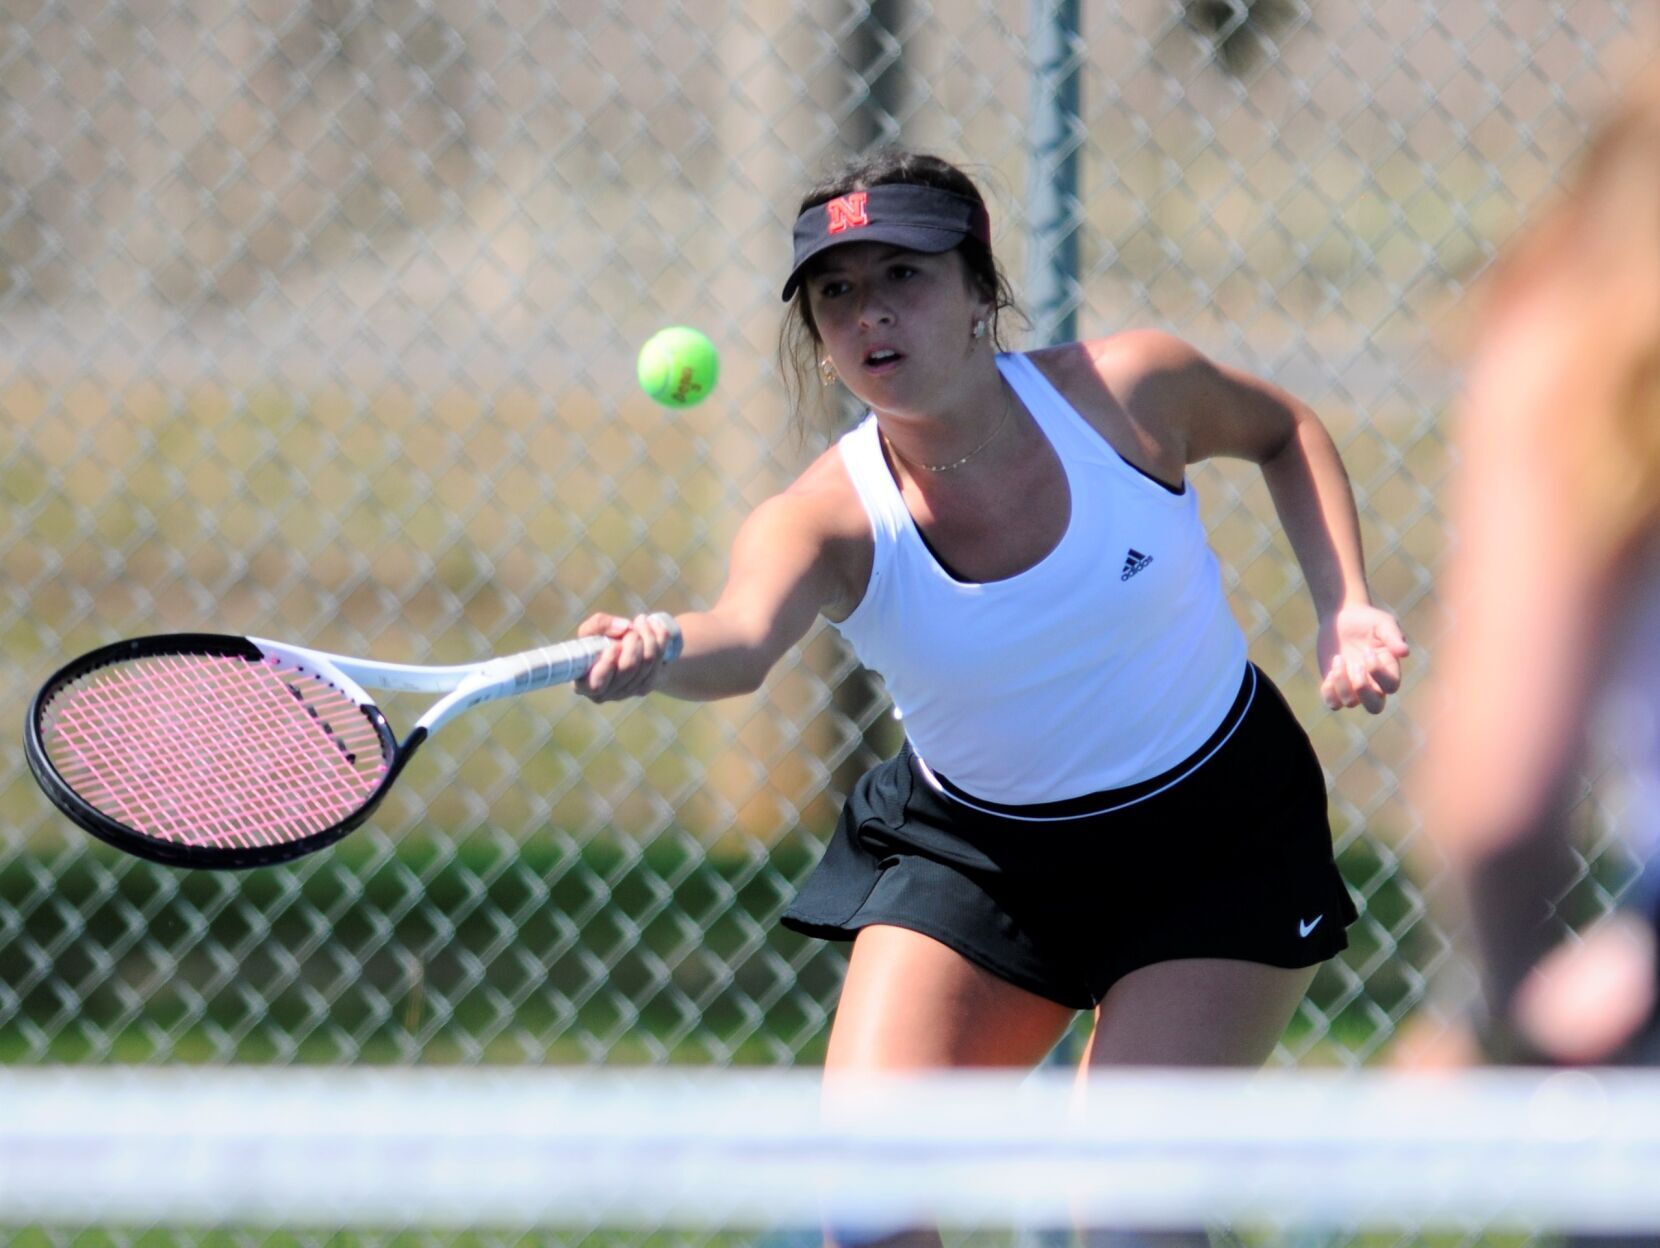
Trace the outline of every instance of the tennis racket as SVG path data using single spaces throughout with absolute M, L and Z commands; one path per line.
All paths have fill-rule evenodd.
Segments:
M 130 639 L 94 650 L 65 665 L 36 694 L 28 712 L 24 752 L 35 777 L 55 805 L 80 827 L 119 849 L 167 865 L 209 868 L 245 868 L 287 861 L 332 844 L 368 819 L 423 741 L 461 712 L 488 701 L 578 679 L 589 670 L 610 644 L 605 638 L 583 638 L 465 666 L 418 666 L 362 660 L 257 638 L 209 634 L 170 634 Z M 400 744 L 366 689 L 442 693 Z M 670 630 L 665 662 L 678 656 L 682 640 L 671 616 L 653 617 Z

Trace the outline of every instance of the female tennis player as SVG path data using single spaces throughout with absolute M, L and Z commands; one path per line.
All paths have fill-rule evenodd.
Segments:
M 1458 434 L 1462 455 L 1453 515 L 1460 542 L 1445 587 L 1453 629 L 1443 647 L 1435 716 L 1416 787 L 1428 830 L 1462 884 L 1485 976 L 1488 1056 L 1573 1063 L 1660 1061 L 1655 947 L 1660 910 L 1660 69 L 1638 79 L 1598 133 L 1565 197 L 1506 251 L 1482 298 Z M 1552 908 L 1579 875 L 1571 844 L 1578 769 L 1597 722 L 1629 782 L 1622 827 L 1638 857 L 1650 864 L 1612 917 L 1571 942 Z
M 805 195 L 795 226 L 785 343 L 802 371 L 840 379 L 871 414 L 740 527 L 725 586 L 711 610 L 679 616 L 684 651 L 671 667 L 658 662 L 665 636 L 647 620 L 593 615 L 579 631 L 618 640 L 581 687 L 598 702 L 649 691 L 702 700 L 749 692 L 822 613 L 884 681 L 907 730 L 904 748 L 857 783 L 823 859 L 783 919 L 795 931 L 854 943 L 826 1055 L 828 1073 L 1036 1064 L 1082 1009 L 1095 1012 L 1086 1064 L 1248 1065 L 1266 1060 L 1321 963 L 1341 949 L 1355 910 L 1334 866 L 1321 765 L 1282 697 L 1248 658 L 1202 526 L 1187 466 L 1218 455 L 1258 462 L 1314 598 L 1325 703 L 1379 711 L 1399 686 L 1407 647 L 1395 618 L 1369 600 L 1353 500 L 1333 442 L 1310 409 L 1274 386 L 1213 362 L 1170 334 L 1134 331 L 1021 355 L 1002 349 L 1001 316 L 1013 305 L 992 253 L 988 208 L 971 179 L 939 158 L 893 150 L 853 165 Z

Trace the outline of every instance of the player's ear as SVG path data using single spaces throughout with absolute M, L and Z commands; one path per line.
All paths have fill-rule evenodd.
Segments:
M 990 340 L 996 336 L 992 333 L 997 304 L 995 291 L 988 289 L 984 281 L 965 265 L 965 276 L 973 302 L 969 322 L 969 330 L 972 338 L 977 342 Z

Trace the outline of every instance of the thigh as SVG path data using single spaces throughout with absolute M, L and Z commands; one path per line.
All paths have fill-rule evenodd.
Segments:
M 1099 1005 L 1085 1063 L 1098 1066 L 1259 1066 L 1269 1058 L 1313 979 L 1318 967 L 1288 969 L 1253 962 L 1215 958 L 1190 958 L 1155 963 L 1129 973 L 1116 982 Z
M 1197 958 L 1158 962 L 1133 971 L 1116 982 L 1099 1005 L 1084 1068 L 1112 1066 L 1258 1066 L 1267 1060 L 1315 975 L 1317 967 L 1287 969 L 1241 960 Z M 1096 1229 L 1084 1233 L 1082 1242 L 1090 1248 L 1201 1248 L 1212 1242 L 1204 1231 L 1196 1228 L 1132 1234 Z
M 939 941 L 912 930 L 876 923 L 857 933 L 833 1023 L 825 1065 L 826 1073 L 989 1066 L 1030 1066 L 1041 1060 L 1061 1037 L 1076 1011 L 998 978 Z

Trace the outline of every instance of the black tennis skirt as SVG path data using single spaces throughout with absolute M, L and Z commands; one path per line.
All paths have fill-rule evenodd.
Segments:
M 870 770 L 854 787 L 824 856 L 781 921 L 792 930 L 824 939 L 849 940 L 864 926 L 887 923 L 929 935 L 1006 980 L 1069 1007 L 1090 1009 L 1125 973 L 1162 961 L 1187 958 L 1231 958 L 1290 968 L 1315 965 L 1342 950 L 1356 910 L 1334 862 L 1323 773 L 1312 746 L 1278 689 L 1250 664 L 1233 706 L 1211 738 L 1181 765 L 1136 785 L 1058 803 L 1012 807 L 984 801 L 925 771 L 907 743 L 898 755 Z

